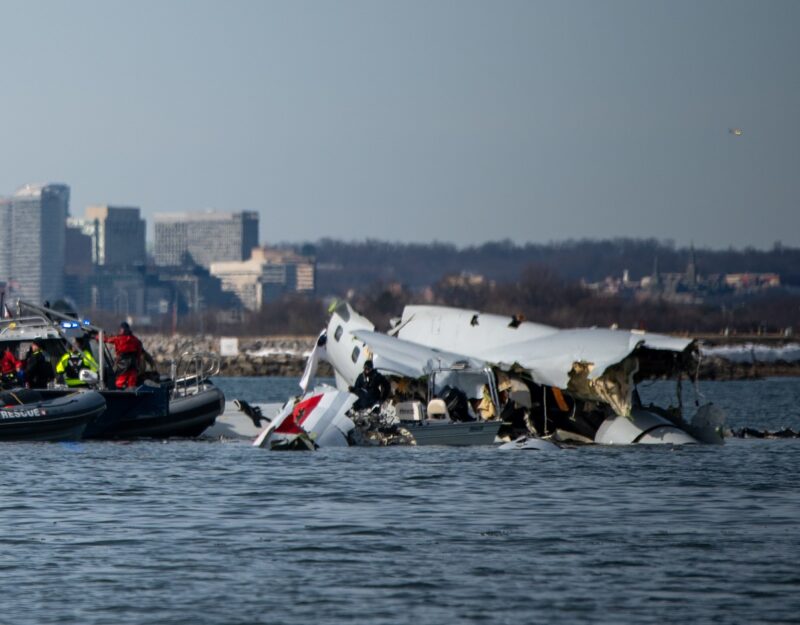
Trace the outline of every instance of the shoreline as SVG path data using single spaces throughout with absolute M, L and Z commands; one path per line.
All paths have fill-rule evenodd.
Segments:
M 220 375 L 228 377 L 257 377 L 261 376 L 298 377 L 303 373 L 307 356 L 313 347 L 317 336 L 270 336 L 266 337 L 240 337 L 238 355 L 220 357 Z M 800 361 L 748 362 L 733 361 L 715 355 L 702 357 L 698 374 L 699 380 L 737 380 L 800 376 Z M 178 359 L 185 352 L 213 352 L 218 354 L 220 350 L 220 339 L 210 335 L 194 336 L 140 335 L 145 348 L 153 357 L 160 372 L 167 373 L 173 361 Z M 329 378 L 334 374 L 330 366 L 324 362 L 320 364 L 318 375 Z

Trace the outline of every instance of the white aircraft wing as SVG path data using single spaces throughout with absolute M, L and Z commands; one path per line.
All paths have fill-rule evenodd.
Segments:
M 375 367 L 382 371 L 396 374 L 411 378 L 419 378 L 429 374 L 432 370 L 459 367 L 465 367 L 471 369 L 481 369 L 485 367 L 486 363 L 478 359 L 455 353 L 428 347 L 381 333 L 367 330 L 355 330 L 353 336 L 367 345 L 372 353 Z

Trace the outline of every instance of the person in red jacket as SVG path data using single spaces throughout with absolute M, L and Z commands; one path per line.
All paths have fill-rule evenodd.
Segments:
M 142 357 L 143 351 L 142 343 L 132 332 L 128 323 L 123 321 L 120 325 L 120 331 L 118 335 L 105 338 L 105 342 L 113 345 L 115 350 L 115 371 L 117 375 L 115 383 L 117 389 L 135 388 L 137 384 L 139 362 Z
M 0 383 L 5 388 L 11 388 L 20 385 L 18 378 L 18 371 L 22 368 L 22 364 L 18 359 L 10 346 L 6 348 L 0 361 Z

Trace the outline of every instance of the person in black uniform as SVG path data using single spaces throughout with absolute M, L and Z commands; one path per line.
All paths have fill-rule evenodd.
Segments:
M 53 368 L 46 353 L 42 351 L 41 346 L 36 340 L 31 343 L 30 350 L 25 361 L 24 374 L 25 383 L 28 388 L 37 389 L 42 389 L 47 388 L 49 382 L 54 379 L 54 373 Z
M 358 398 L 354 405 L 354 409 L 359 410 L 373 406 L 374 404 L 383 402 L 388 396 L 390 391 L 390 386 L 388 381 L 384 376 L 374 369 L 373 360 L 367 360 L 364 364 L 363 371 L 357 378 L 355 384 L 347 389 L 352 393 L 356 394 Z

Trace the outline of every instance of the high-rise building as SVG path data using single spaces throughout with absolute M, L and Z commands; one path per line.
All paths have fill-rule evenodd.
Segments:
M 197 213 L 164 213 L 155 215 L 155 239 L 154 254 L 156 264 L 162 266 L 176 266 L 194 264 L 209 268 L 212 262 L 241 261 L 248 259 L 253 248 L 258 247 L 258 213 L 246 211 L 235 213 L 207 212 Z
M 145 245 L 146 229 L 145 221 L 141 217 L 139 207 L 128 207 L 102 205 L 87 207 L 83 218 L 72 217 L 68 221 L 69 226 L 80 228 L 82 233 L 92 238 L 92 261 L 95 265 L 112 268 L 128 267 L 146 263 L 146 249 Z
M 93 259 L 92 252 L 93 246 L 91 237 L 86 235 L 78 228 L 67 226 L 65 234 L 65 254 L 64 267 L 65 275 L 70 276 L 90 276 L 93 272 Z
M 64 265 L 66 220 L 68 213 L 70 191 L 68 186 L 60 184 L 32 185 L 21 187 L 12 197 L 0 201 L 0 272 L 0 280 L 6 281 L 9 296 L 28 300 L 37 303 L 62 297 L 64 293 Z

